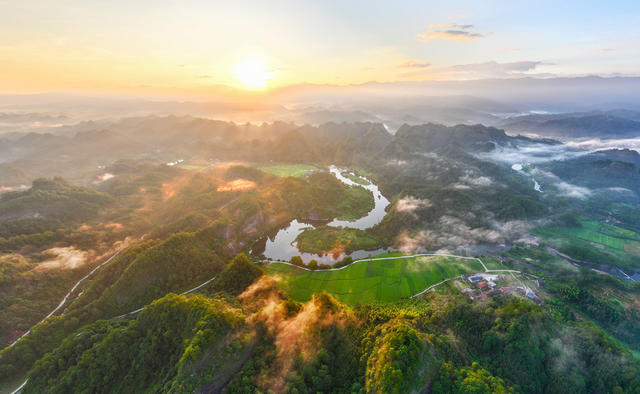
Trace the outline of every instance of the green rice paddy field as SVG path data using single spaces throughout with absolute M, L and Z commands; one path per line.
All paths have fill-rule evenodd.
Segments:
M 634 255 L 640 255 L 640 236 L 632 231 L 608 224 L 595 221 L 581 221 L 581 227 L 574 227 L 570 228 L 564 227 L 550 227 L 539 232 L 548 239 L 552 241 L 572 240 L 585 242 L 602 250 L 605 250 L 622 255 L 626 253 Z
M 320 169 L 317 167 L 312 165 L 298 164 L 291 165 L 282 165 L 262 167 L 259 168 L 261 171 L 275 175 L 281 177 L 299 177 L 310 173 L 311 171 Z
M 438 256 L 421 256 L 407 258 L 399 257 L 386 260 L 361 260 L 343 269 L 334 271 L 308 271 L 282 263 L 272 263 L 267 268 L 267 272 L 280 277 L 280 286 L 295 300 L 303 302 L 309 300 L 314 293 L 326 291 L 345 303 L 353 305 L 359 303 L 363 304 L 377 301 L 390 302 L 409 297 L 422 291 L 428 287 L 441 281 L 461 275 L 484 271 L 482 266 L 477 260 Z

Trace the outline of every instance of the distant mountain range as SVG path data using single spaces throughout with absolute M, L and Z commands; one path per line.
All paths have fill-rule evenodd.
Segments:
M 545 114 L 535 114 L 510 118 L 500 124 L 509 132 L 520 133 L 531 133 L 544 136 L 573 138 L 588 137 L 613 138 L 632 137 L 640 135 L 640 121 L 634 119 L 640 119 L 640 112 L 627 110 L 616 110 L 608 112 L 577 113 L 549 115 Z

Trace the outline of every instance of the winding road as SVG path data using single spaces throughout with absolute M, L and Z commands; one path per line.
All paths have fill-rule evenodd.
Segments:
M 81 282 L 93 274 L 97 269 L 106 264 L 118 255 L 122 251 L 120 250 L 117 252 L 104 262 L 102 263 L 93 270 L 79 281 L 78 282 L 65 297 L 58 307 L 48 315 L 41 322 L 45 320 L 58 310 L 66 301 L 68 297 L 77 287 Z M 217 278 L 214 276 L 201 284 L 195 287 L 180 294 L 185 295 L 195 291 L 205 286 Z M 135 314 L 143 310 L 146 306 L 119 316 L 114 317 L 114 319 L 125 317 L 129 315 Z M 29 379 L 27 379 L 17 388 L 10 394 L 17 394 L 21 392 L 21 391 L 27 383 Z M 32 330 L 29 330 L 19 338 L 10 345 L 8 347 L 12 346 L 19 340 L 28 334 Z
M 179 294 L 181 295 L 185 295 L 195 291 L 205 286 L 211 282 L 215 279 L 216 279 L 216 275 L 201 284 L 189 290 Z M 138 313 L 145 309 L 146 305 L 142 307 L 130 312 L 114 317 L 113 319 L 121 318 L 134 314 Z
M 41 323 L 53 315 L 64 306 L 69 298 L 82 282 L 88 278 L 92 275 L 103 266 L 107 264 L 121 253 L 122 249 L 120 249 L 107 259 L 103 262 L 97 266 L 86 275 L 79 280 L 64 297 L 57 307 L 54 309 L 40 321 L 33 326 L 32 328 Z M 29 330 L 9 344 L 6 348 L 12 347 L 20 340 L 26 336 L 31 332 L 31 328 Z

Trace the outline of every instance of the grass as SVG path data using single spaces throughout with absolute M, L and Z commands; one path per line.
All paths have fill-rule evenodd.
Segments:
M 590 245 L 600 250 L 612 252 L 622 255 L 627 253 L 636 255 L 640 255 L 640 236 L 632 231 L 605 223 L 583 220 L 580 227 L 562 227 L 554 226 L 543 230 L 543 234 L 552 239 L 565 239 L 585 242 Z
M 339 228 L 328 226 L 322 226 L 317 228 L 304 230 L 296 239 L 298 249 L 303 252 L 318 253 L 325 253 L 334 250 L 343 250 L 348 253 L 361 249 L 368 250 L 378 249 L 382 244 L 379 238 L 369 232 L 362 230 L 350 228 Z M 349 220 L 352 218 L 339 218 L 342 220 Z
M 180 164 L 176 166 L 176 167 L 187 170 L 194 171 L 199 171 L 204 169 L 208 167 L 203 165 L 185 164 Z
M 535 233 L 545 240 L 548 244 L 574 258 L 595 264 L 600 264 L 620 267 L 624 269 L 629 269 L 634 267 L 640 252 L 640 236 L 635 232 L 606 223 L 592 220 L 580 220 L 580 227 L 551 226 L 537 229 Z
M 495 258 L 493 258 L 483 257 L 482 260 L 486 267 L 490 270 L 502 270 L 509 269 L 511 268 L 505 266 L 501 261 Z
M 303 302 L 311 299 L 312 295 L 322 291 L 326 291 L 347 304 L 362 304 L 376 302 L 391 302 L 410 297 L 443 280 L 465 274 L 469 274 L 483 271 L 481 264 L 475 260 L 452 257 L 434 256 L 422 256 L 416 257 L 373 261 L 361 260 L 354 264 L 338 271 L 307 271 L 281 263 L 273 263 L 267 267 L 267 273 L 280 276 L 280 286 L 284 288 L 293 299 Z
M 291 165 L 281 165 L 262 167 L 259 168 L 261 171 L 281 177 L 300 177 L 309 173 L 314 170 L 319 170 L 320 168 L 312 165 L 298 164 L 293 164 Z

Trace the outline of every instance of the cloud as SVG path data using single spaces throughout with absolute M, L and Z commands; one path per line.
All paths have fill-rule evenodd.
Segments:
M 509 53 L 518 52 L 521 50 L 517 48 L 503 48 L 493 51 L 496 53 Z
M 487 187 L 492 185 L 493 181 L 489 177 L 483 176 L 479 176 L 471 174 L 466 174 L 459 178 L 459 183 L 453 185 L 454 188 L 463 189 L 469 189 L 472 187 Z
M 489 61 L 489 62 L 466 64 L 455 65 L 444 68 L 442 71 L 455 78 L 465 79 L 480 78 L 494 78 L 517 77 L 523 76 L 543 65 L 548 64 L 541 61 L 521 61 L 500 63 L 495 61 Z
M 459 29 L 466 30 L 471 29 L 475 26 L 471 24 L 459 24 L 450 23 L 446 24 L 431 24 L 427 27 L 430 29 Z
M 527 144 L 521 144 L 516 147 L 500 147 L 489 153 L 484 153 L 476 155 L 481 159 L 505 163 L 511 165 L 539 164 L 557 160 L 564 160 L 584 155 L 588 151 L 581 150 L 562 144 L 553 145 L 538 143 L 529 143 Z M 557 193 L 562 196 L 580 199 L 585 199 L 593 194 L 590 189 L 565 182 L 553 173 L 533 167 L 526 170 L 517 170 L 524 174 L 529 174 L 542 185 L 545 190 L 549 187 L 554 188 Z
M 470 32 L 463 30 L 438 30 L 432 29 L 423 33 L 417 34 L 417 37 L 424 41 L 436 40 L 438 39 L 462 42 L 483 38 L 484 36 L 483 34 Z
M 588 188 L 582 187 L 568 183 L 563 181 L 560 181 L 554 185 L 558 190 L 561 195 L 568 197 L 575 198 L 583 200 L 590 196 L 592 192 Z
M 539 168 L 533 168 L 530 173 L 538 179 L 543 179 L 548 186 L 550 184 L 557 189 L 558 194 L 562 196 L 584 200 L 592 194 L 591 190 L 587 188 L 571 184 L 564 181 L 554 174 L 550 172 L 538 169 Z
M 402 250 L 414 250 L 422 248 L 433 250 L 437 248 L 448 248 L 452 250 L 465 245 L 490 244 L 504 244 L 517 240 L 531 228 L 534 224 L 523 221 L 516 221 L 500 222 L 491 220 L 486 227 L 471 227 L 460 218 L 444 215 L 436 222 L 431 224 L 429 230 L 424 230 L 411 234 L 406 231 L 401 233 L 396 240 L 396 247 Z
M 428 76 L 443 79 L 459 79 L 457 80 L 470 79 L 503 78 L 516 78 L 529 76 L 534 76 L 538 77 L 545 76 L 554 76 L 550 74 L 533 73 L 538 67 L 552 64 L 540 61 L 521 61 L 500 63 L 495 61 L 489 61 L 487 62 L 455 65 L 439 67 L 431 67 L 427 69 L 413 69 L 399 76 L 406 78 L 424 77 Z
M 421 40 L 426 41 L 440 39 L 460 42 L 483 38 L 485 36 L 477 32 L 468 31 L 474 28 L 474 25 L 470 24 L 465 24 L 447 23 L 445 24 L 430 24 L 426 32 L 417 34 L 417 37 Z
M 509 165 L 518 164 L 524 165 L 528 163 L 533 164 L 538 164 L 556 160 L 564 160 L 580 156 L 588 152 L 577 147 L 572 147 L 565 144 L 553 144 L 530 142 L 532 143 L 520 143 L 516 146 L 498 146 L 490 152 L 476 154 L 480 159 L 505 163 Z
M 46 250 L 46 254 L 54 255 L 55 257 L 49 259 L 39 264 L 36 268 L 36 270 L 62 269 L 75 269 L 85 264 L 91 255 L 89 252 L 79 250 L 72 246 L 70 247 L 57 247 Z
M 365 66 L 366 67 L 362 67 L 361 66 L 360 71 L 369 71 L 377 69 L 375 67 L 371 67 Z
M 540 61 L 521 61 L 504 63 L 500 63 L 493 61 L 488 62 L 456 65 L 449 67 L 452 71 L 473 72 L 483 73 L 489 75 L 500 75 L 509 74 L 515 72 L 523 72 L 532 71 L 544 63 Z
M 396 66 L 398 68 L 426 68 L 431 66 L 431 64 L 426 62 L 420 62 L 413 60 L 408 60 L 408 61 L 401 63 Z
M 602 48 L 598 50 L 601 52 L 611 52 L 617 50 L 614 48 Z
M 610 191 L 623 194 L 630 194 L 635 195 L 635 193 L 631 190 L 626 188 L 620 187 L 611 187 L 606 189 L 609 191 Z
M 213 77 L 210 75 L 200 75 L 195 78 L 202 79 L 208 79 Z
M 387 162 L 387 165 L 396 166 L 404 166 L 408 164 L 409 163 L 405 160 L 393 159 Z
M 397 201 L 395 208 L 397 212 L 413 214 L 414 211 L 418 209 L 427 208 L 432 206 L 432 204 L 429 200 L 425 199 L 419 199 L 412 196 L 406 196 Z
M 617 149 L 632 149 L 640 152 L 640 138 L 616 139 L 607 139 L 593 138 L 591 139 L 584 139 L 573 141 L 567 141 L 565 145 L 578 149 L 594 150 Z

